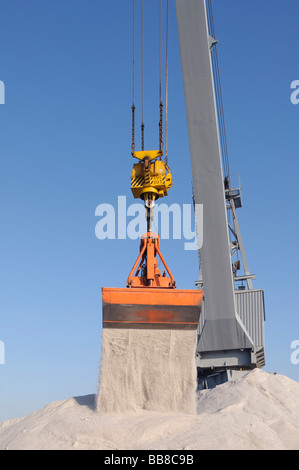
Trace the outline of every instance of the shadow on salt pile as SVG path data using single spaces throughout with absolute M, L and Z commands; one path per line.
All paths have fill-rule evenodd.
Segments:
M 95 411 L 96 411 L 96 400 L 97 396 L 95 394 L 91 394 L 89 395 L 73 397 L 77 404 L 81 406 L 87 406 L 90 410 Z

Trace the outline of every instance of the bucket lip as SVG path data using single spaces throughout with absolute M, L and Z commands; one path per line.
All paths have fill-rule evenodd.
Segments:
M 167 306 L 200 306 L 203 298 L 203 291 L 199 290 L 167 289 L 157 288 L 102 288 L 102 298 L 103 304 L 126 305 Z
M 134 288 L 136 287 L 131 288 L 127 287 L 103 287 L 101 288 L 102 292 L 109 292 L 107 291 L 114 292 L 132 292 L 137 293 L 139 292 L 151 294 L 154 293 L 164 294 L 168 294 L 172 295 L 176 293 L 179 294 L 187 293 L 191 293 L 197 295 L 201 295 L 203 294 L 203 290 L 199 289 L 185 289 L 161 288 L 139 287 Z

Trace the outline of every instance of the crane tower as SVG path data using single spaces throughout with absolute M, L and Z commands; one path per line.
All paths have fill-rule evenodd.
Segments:
M 210 0 L 176 0 L 176 8 L 184 89 L 193 181 L 193 196 L 195 204 L 203 204 L 203 243 L 200 252 L 200 275 L 197 284 L 204 293 L 202 312 L 199 323 L 197 353 L 197 365 L 199 388 L 208 388 L 231 379 L 247 370 L 258 367 L 263 367 L 265 363 L 264 340 L 264 295 L 263 290 L 253 288 L 252 281 L 255 277 L 249 271 L 238 221 L 236 209 L 242 206 L 240 185 L 233 186 L 231 175 L 223 175 L 223 150 L 219 126 L 219 102 L 218 108 L 215 90 L 217 75 L 213 62 L 217 41 L 209 27 Z M 243 275 L 238 273 L 241 263 L 232 259 L 237 252 L 241 255 Z M 232 218 L 233 224 L 229 224 L 228 213 Z

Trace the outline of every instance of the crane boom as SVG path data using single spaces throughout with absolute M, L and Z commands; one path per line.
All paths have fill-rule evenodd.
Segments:
M 209 34 L 206 0 L 176 0 L 176 8 L 184 88 L 193 182 L 193 195 L 195 204 L 203 204 L 203 244 L 200 251 L 201 259 L 201 276 L 203 281 L 205 322 L 199 340 L 197 350 L 199 367 L 210 369 L 223 366 L 256 367 L 256 359 L 253 354 L 255 347 L 254 341 L 242 321 L 236 308 L 235 282 L 233 273 L 227 213 L 227 200 L 225 191 L 217 110 L 211 53 L 215 40 Z

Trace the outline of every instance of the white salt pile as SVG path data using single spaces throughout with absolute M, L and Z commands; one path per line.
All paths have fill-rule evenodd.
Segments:
M 68 399 L 64 401 L 51 403 L 44 408 L 21 418 L 11 420 L 0 424 L 0 450 L 7 449 L 59 449 L 80 449 L 85 450 L 102 449 L 110 452 L 114 450 L 219 450 L 223 449 L 266 450 L 299 450 L 299 383 L 281 375 L 273 375 L 257 369 L 234 382 L 230 382 L 208 391 L 203 391 L 198 394 L 198 404 L 197 415 L 175 412 L 170 413 L 142 410 L 129 413 L 102 414 L 95 411 L 95 395 Z
M 178 412 L 196 414 L 196 374 L 195 351 L 198 332 L 181 330 L 177 331 L 164 330 L 122 329 L 103 329 L 102 338 L 102 354 L 98 400 L 97 408 L 99 412 L 120 413 L 142 409 L 165 412 Z

